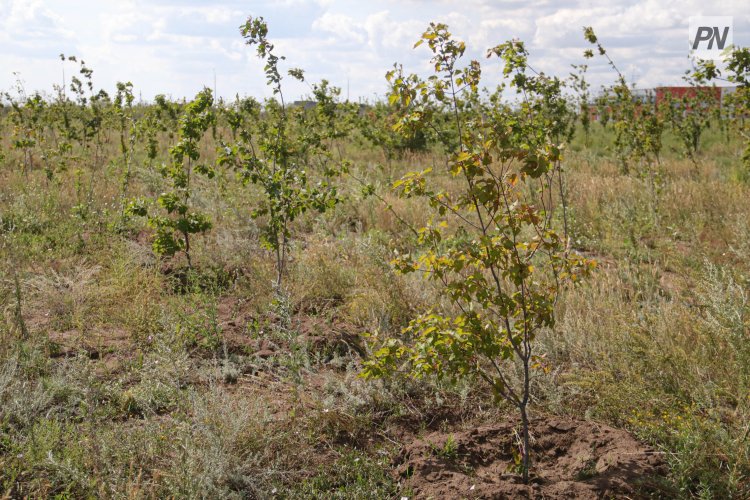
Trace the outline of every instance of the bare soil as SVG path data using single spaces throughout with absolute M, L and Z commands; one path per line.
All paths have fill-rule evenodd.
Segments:
M 638 441 L 627 432 L 597 423 L 556 416 L 538 416 L 532 420 L 532 472 L 529 485 L 523 484 L 517 462 L 518 425 L 513 415 L 499 418 L 497 423 L 487 424 L 487 417 L 472 418 L 459 408 L 447 404 L 443 410 L 425 415 L 416 423 L 412 418 L 394 419 L 385 431 L 400 444 L 401 451 L 392 464 L 392 472 L 400 483 L 402 496 L 418 499 L 580 498 L 584 499 L 661 497 L 670 495 L 659 487 L 667 468 L 660 453 Z M 69 356 L 84 352 L 93 360 L 100 375 L 107 377 L 117 373 L 133 348 L 132 340 L 126 331 L 112 330 L 90 331 L 85 337 L 76 331 L 49 333 L 53 356 Z M 288 346 L 249 333 L 246 326 L 259 315 L 248 304 L 226 296 L 218 303 L 217 316 L 229 351 L 264 358 L 284 353 Z M 305 405 L 305 390 L 300 391 L 268 370 L 242 374 L 236 383 L 227 385 L 227 390 L 238 397 L 265 398 L 269 403 L 269 412 L 283 422 L 297 405 Z M 335 320 L 303 316 L 294 318 L 295 328 L 309 348 L 319 353 L 361 354 L 353 328 Z M 306 390 L 319 391 L 320 374 L 307 374 Z M 352 446 L 367 448 L 373 443 L 371 434 L 369 440 L 349 436 Z M 318 460 L 325 462 L 333 458 L 322 453 Z
M 416 498 L 474 498 L 493 499 L 516 498 L 574 498 L 578 499 L 619 498 L 643 498 L 658 493 L 659 477 L 667 473 L 661 454 L 637 441 L 627 432 L 596 423 L 557 417 L 541 417 L 532 421 L 532 472 L 529 486 L 522 483 L 513 450 L 518 439 L 515 425 L 511 420 L 495 425 L 489 425 L 455 433 L 434 432 L 404 445 L 396 470 L 406 491 L 411 490 Z

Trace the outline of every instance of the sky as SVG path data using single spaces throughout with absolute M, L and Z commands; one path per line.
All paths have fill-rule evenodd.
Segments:
M 176 98 L 191 97 L 205 86 L 214 87 L 214 77 L 218 94 L 226 98 L 249 95 L 259 98 L 269 97 L 261 62 L 239 34 L 239 26 L 250 16 L 263 16 L 269 24 L 269 39 L 275 44 L 277 55 L 285 55 L 284 68 L 298 67 L 305 70 L 306 83 L 298 83 L 289 78 L 284 81 L 286 100 L 309 97 L 312 83 L 325 79 L 342 89 L 342 98 L 374 101 L 388 91 L 384 75 L 398 61 L 409 72 L 428 74 L 430 53 L 426 47 L 411 48 L 431 21 L 446 23 L 453 34 L 467 43 L 466 58 L 482 61 L 485 86 L 493 87 L 499 82 L 500 62 L 484 58 L 487 49 L 512 38 L 523 39 L 530 53 L 530 64 L 538 71 L 563 77 L 571 73 L 571 64 L 584 64 L 582 27 L 591 25 L 625 76 L 641 88 L 680 83 L 683 72 L 691 66 L 688 56 L 688 20 L 691 15 L 734 16 L 734 45 L 750 46 L 750 1 L 695 1 L 613 0 L 605 4 L 590 1 L 386 0 L 365 2 L 332 0 L 275 0 L 249 1 L 221 0 L 94 0 L 0 0 L 0 90 L 14 89 L 19 80 L 27 92 L 51 90 L 78 70 L 70 63 L 64 68 L 58 54 L 75 55 L 93 69 L 94 86 L 112 93 L 117 81 L 133 82 L 136 94 L 147 100 L 160 93 Z M 601 60 L 590 64 L 589 79 L 594 89 L 614 81 L 614 75 Z

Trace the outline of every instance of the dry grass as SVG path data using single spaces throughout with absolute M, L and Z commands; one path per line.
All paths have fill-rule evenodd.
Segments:
M 346 336 L 348 343 L 373 330 L 395 335 L 419 312 L 442 305 L 436 291 L 416 276 L 398 276 L 389 265 L 394 251 L 413 251 L 413 238 L 393 213 L 417 227 L 433 213 L 420 199 L 400 200 L 387 188 L 403 172 L 434 166 L 441 185 L 449 190 L 453 181 L 442 174 L 440 153 L 418 153 L 387 162 L 382 152 L 353 143 L 342 145 L 358 176 L 373 183 L 394 212 L 373 198 L 362 199 L 358 181 L 342 179 L 345 202 L 324 217 L 307 213 L 296 222 L 285 298 L 273 293 L 273 255 L 258 244 L 258 223 L 248 215 L 259 194 L 235 182 L 230 173 L 200 184 L 194 202 L 211 213 L 215 228 L 195 240 L 196 269 L 187 273 L 181 260 L 161 261 L 149 249 L 149 230 L 135 221 L 116 233 L 118 189 L 116 163 L 106 173 L 83 171 L 82 180 L 91 182 L 93 196 L 85 218 L 70 216 L 79 201 L 71 171 L 48 182 L 39 170 L 25 177 L 13 168 L 16 154 L 8 149 L 0 174 L 0 284 L 0 493 L 15 497 L 268 498 L 275 492 L 290 497 L 382 498 L 401 494 L 389 473 L 403 434 L 418 435 L 424 428 L 487 422 L 498 415 L 478 386 L 447 387 L 432 381 L 367 382 L 358 378 L 359 351 L 336 348 L 304 330 L 307 325 Z M 750 303 L 750 185 L 741 179 L 734 143 L 725 146 L 714 137 L 697 168 L 671 151 L 664 157 L 655 218 L 647 182 L 622 171 L 603 148 L 608 136 L 600 130 L 592 148 L 573 147 L 566 161 L 573 246 L 600 261 L 597 275 L 560 298 L 555 329 L 537 339 L 551 372 L 537 377 L 533 410 L 585 417 L 622 427 L 660 447 L 668 458 L 673 490 L 684 497 L 726 498 L 750 495 Z M 139 161 L 130 194 L 159 193 L 160 176 Z M 31 339 L 17 339 L 12 272 L 18 272 L 22 286 L 22 309 Z M 241 304 L 228 316 L 220 306 L 226 303 Z M 167 137 L 162 137 L 161 154 L 166 155 Z M 209 138 L 202 151 L 213 155 Z M 118 156 L 112 142 L 108 155 Z

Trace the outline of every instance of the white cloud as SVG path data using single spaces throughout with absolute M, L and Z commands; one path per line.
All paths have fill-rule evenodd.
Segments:
M 320 17 L 314 20 L 312 24 L 312 28 L 321 32 L 327 33 L 335 38 L 362 44 L 366 39 L 366 34 L 362 29 L 362 25 L 357 23 L 353 18 L 345 15 L 326 12 Z
M 48 44 L 56 40 L 72 39 L 75 33 L 70 27 L 66 27 L 61 21 L 60 17 L 53 11 L 46 7 L 41 0 L 7 0 L 0 3 L 0 24 L 2 28 L 0 36 L 4 41 L 24 45 L 36 44 L 41 45 Z

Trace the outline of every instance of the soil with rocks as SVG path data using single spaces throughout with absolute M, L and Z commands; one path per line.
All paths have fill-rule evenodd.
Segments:
M 532 470 L 528 486 L 523 483 L 517 463 L 517 425 L 510 421 L 459 432 L 434 432 L 405 445 L 395 471 L 398 475 L 405 492 L 411 492 L 414 498 L 471 498 L 494 499 L 517 498 L 565 498 L 588 499 L 611 498 L 646 498 L 660 495 L 659 484 L 666 470 L 662 454 L 639 442 L 625 431 L 588 421 L 576 421 L 559 417 L 544 417 L 532 420 Z

